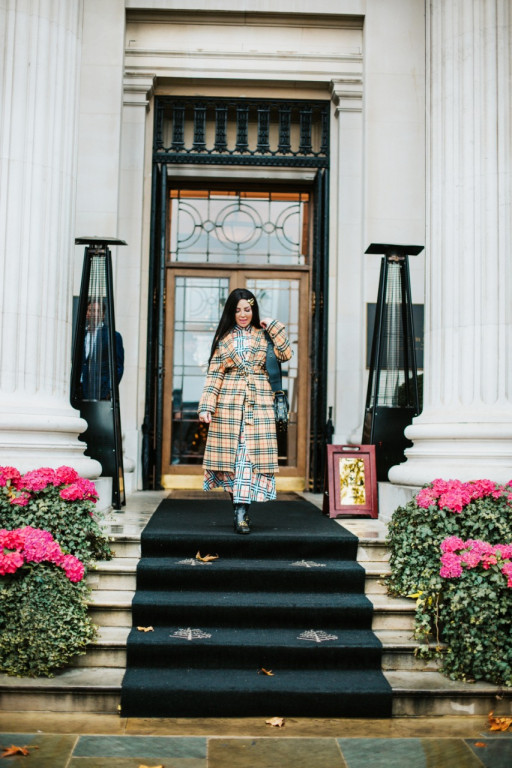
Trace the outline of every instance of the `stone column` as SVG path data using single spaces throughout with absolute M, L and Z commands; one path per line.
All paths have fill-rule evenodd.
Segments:
M 82 14 L 82 0 L 38 0 L 0 0 L 0 46 L 3 52 L 3 72 L 0 81 L 0 149 L 1 155 L 0 222 L 0 281 L 2 301 L 2 319 L 0 333 L 0 464 L 17 466 L 22 471 L 43 466 L 71 465 L 87 477 L 98 476 L 101 466 L 83 455 L 85 446 L 77 438 L 87 425 L 69 405 L 69 382 L 71 351 L 71 266 L 74 247 L 74 208 L 76 177 L 76 132 L 77 92 Z
M 330 85 L 332 101 L 335 107 L 335 117 L 332 123 L 332 156 L 330 202 L 331 210 L 331 240 L 329 271 L 330 294 L 329 299 L 329 339 L 336 341 L 330 343 L 328 378 L 328 405 L 335 405 L 333 421 L 337 428 L 332 440 L 336 444 L 348 442 L 354 427 L 354 414 L 361 415 L 364 411 L 364 373 L 365 368 L 364 309 L 363 295 L 364 259 L 358 255 L 364 253 L 362 220 L 363 186 L 363 84 L 362 75 L 358 77 L 333 80 Z M 356 441 L 358 443 L 362 428 L 358 428 Z
M 427 166 L 428 170 L 425 359 L 425 391 L 423 412 L 405 432 L 415 445 L 407 451 L 407 462 L 392 468 L 388 476 L 393 483 L 418 486 L 437 477 L 463 479 L 488 478 L 502 483 L 512 478 L 512 292 L 511 187 L 512 153 L 511 94 L 512 14 L 510 0 L 428 0 L 427 5 L 427 50 L 429 54 L 427 92 Z

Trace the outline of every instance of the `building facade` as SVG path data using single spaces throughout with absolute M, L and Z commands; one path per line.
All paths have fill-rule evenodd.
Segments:
M 114 251 L 116 323 L 125 343 L 125 370 L 119 393 L 130 487 L 200 487 L 202 436 L 194 417 L 211 340 L 223 300 L 231 288 L 247 286 L 257 294 L 265 312 L 287 322 L 296 354 L 286 374 L 292 414 L 278 488 L 318 488 L 322 481 L 322 449 L 330 406 L 336 443 L 360 442 L 367 382 L 368 315 L 377 295 L 380 259 L 363 253 L 371 242 L 426 245 L 410 262 L 413 302 L 424 309 L 424 407 L 407 432 L 413 443 L 406 462 L 390 470 L 394 484 L 420 485 L 438 476 L 508 481 L 512 475 L 511 192 L 511 10 L 508 0 L 321 0 L 313 7 L 302 0 L 189 2 L 185 0 L 53 0 L 0 0 L 3 43 L 0 224 L 3 266 L 0 401 L 0 462 L 22 468 L 70 463 L 90 477 L 98 473 L 98 465 L 84 455 L 78 436 L 86 427 L 68 403 L 72 297 L 79 293 L 83 248 L 73 246 L 77 235 L 120 237 L 129 244 Z

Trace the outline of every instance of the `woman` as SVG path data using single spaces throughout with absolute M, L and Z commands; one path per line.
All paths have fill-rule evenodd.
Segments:
M 257 300 L 249 290 L 235 289 L 228 297 L 212 344 L 207 377 L 198 408 L 200 422 L 210 424 L 203 465 L 205 470 L 204 491 L 223 486 L 231 495 L 234 508 L 234 530 L 240 534 L 248 534 L 250 530 L 248 508 L 252 501 L 264 502 L 276 498 L 275 475 L 278 470 L 273 394 L 265 367 L 268 339 L 266 331 L 271 338 L 277 358 L 282 361 L 289 360 L 292 354 L 283 323 L 267 318 L 260 320 Z

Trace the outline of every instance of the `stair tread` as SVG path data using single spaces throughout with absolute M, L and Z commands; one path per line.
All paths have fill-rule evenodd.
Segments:
M 155 626 L 152 632 L 142 632 L 133 627 L 128 641 L 143 643 L 149 646 L 163 641 L 171 645 L 182 643 L 195 646 L 226 645 L 240 647 L 240 639 L 243 638 L 243 647 L 263 646 L 272 648 L 287 647 L 294 645 L 299 647 L 318 648 L 342 646 L 352 646 L 356 648 L 363 644 L 367 647 L 381 648 L 381 643 L 370 629 L 350 629 L 331 627 L 327 630 L 313 629 L 306 625 L 301 629 L 265 628 L 251 628 L 202 626 L 198 628 L 180 628 L 176 626 Z M 317 633 L 311 639 L 299 637 L 305 633 Z M 183 636 L 175 636 L 175 632 L 188 632 Z M 202 634 L 195 637 L 194 632 Z M 320 639 L 327 635 L 328 639 Z
M 145 605 L 149 602 L 155 605 L 169 605 L 176 606 L 192 604 L 203 605 L 210 607 L 232 607 L 241 608 L 245 606 L 254 607 L 275 607 L 283 604 L 295 608 L 300 607 L 306 609 L 320 608 L 329 610 L 354 605 L 371 611 L 371 602 L 364 594 L 354 593 L 332 593 L 278 592 L 247 591 L 241 592 L 236 591 L 228 592 L 224 591 L 192 590 L 175 591 L 171 590 L 137 590 L 133 600 L 133 606 Z

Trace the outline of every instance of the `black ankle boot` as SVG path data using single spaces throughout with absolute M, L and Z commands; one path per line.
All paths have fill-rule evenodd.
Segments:
M 244 504 L 235 504 L 234 509 L 234 529 L 236 533 L 241 534 L 249 534 L 250 530 L 249 519 L 247 514 L 248 510 L 248 505 Z

